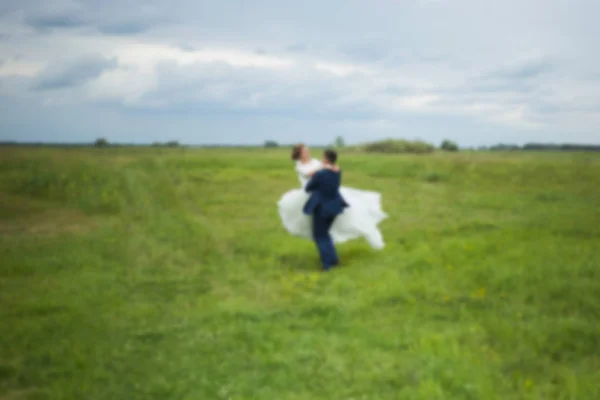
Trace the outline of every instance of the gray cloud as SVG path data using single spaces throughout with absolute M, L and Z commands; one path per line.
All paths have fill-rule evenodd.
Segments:
M 88 22 L 83 19 L 83 16 L 70 13 L 62 13 L 60 14 L 40 14 L 36 15 L 34 14 L 26 17 L 25 20 L 26 24 L 35 29 L 42 31 L 53 29 L 70 28 L 77 28 L 85 26 Z
M 538 59 L 514 66 L 498 70 L 491 73 L 488 77 L 491 78 L 496 78 L 514 80 L 525 80 L 538 77 L 553 70 L 554 65 L 549 59 Z
M 41 74 L 33 86 L 33 90 L 38 91 L 45 91 L 63 89 L 78 86 L 99 76 L 106 70 L 117 67 L 117 59 L 109 59 L 99 56 L 91 56 L 79 59 L 66 65 L 60 65 L 57 67 L 48 69 Z
M 141 21 L 133 21 L 121 22 L 117 22 L 102 24 L 97 27 L 98 31 L 105 34 L 114 35 L 134 35 L 148 31 L 154 27 L 159 23 L 155 20 Z
M 348 118 L 363 118 L 374 113 L 368 107 L 336 106 L 336 101 L 347 92 L 343 85 L 333 83 L 325 78 L 311 75 L 301 77 L 291 82 L 286 73 L 255 68 L 235 68 L 223 62 L 215 62 L 204 65 L 183 67 L 173 63 L 162 63 L 158 68 L 158 86 L 138 100 L 138 107 L 157 107 L 175 112 L 183 110 L 191 110 L 227 113 L 265 115 L 265 114 L 286 115 L 294 118 L 311 116 L 322 118 L 326 114 L 330 114 L 329 118 L 339 118 L 342 113 Z
M 396 84 L 389 84 L 391 85 L 387 85 L 381 89 L 381 93 L 394 96 L 401 96 L 412 95 L 416 94 L 415 90 L 413 87 L 407 86 L 403 86 Z
M 347 43 L 340 46 L 337 50 L 350 60 L 365 62 L 379 61 L 389 57 L 393 53 L 398 54 L 398 49 L 394 51 L 389 47 L 391 43 L 380 37 L 374 37 L 376 38 L 358 39 L 350 43 Z
M 297 43 L 288 46 L 284 49 L 288 52 L 295 53 L 302 53 L 307 51 L 308 49 L 308 47 L 303 43 Z
M 10 8 L 6 11 L 12 11 L 13 15 L 24 14 L 24 23 L 28 26 L 41 32 L 46 32 L 54 30 L 77 29 L 82 29 L 109 35 L 135 35 L 148 31 L 165 23 L 166 20 L 164 16 L 155 12 L 149 11 L 135 2 L 126 1 L 113 3 L 109 0 L 102 2 L 102 8 L 93 2 L 79 1 L 75 3 L 64 0 L 56 0 L 51 3 L 44 2 L 40 0 L 28 0 L 31 6 Z

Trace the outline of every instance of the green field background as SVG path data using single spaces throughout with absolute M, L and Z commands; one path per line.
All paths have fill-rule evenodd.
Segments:
M 372 251 L 364 241 L 357 240 L 338 246 L 342 267 L 322 275 L 313 242 L 289 236 L 281 225 L 275 204 L 284 192 L 299 186 L 287 151 L 251 149 L 0 148 L 0 399 L 96 400 L 253 399 L 293 400 L 308 399 L 499 399 L 600 399 L 600 155 L 589 153 L 508 153 L 468 152 L 422 155 L 381 155 L 340 151 L 345 186 L 382 192 L 384 210 L 391 216 L 380 225 L 388 246 L 381 252 Z

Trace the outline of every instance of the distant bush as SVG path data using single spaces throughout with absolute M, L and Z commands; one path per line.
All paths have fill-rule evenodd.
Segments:
M 102 147 L 108 147 L 109 145 L 109 143 L 107 139 L 105 138 L 99 138 L 94 142 L 94 146 L 97 147 L 101 148 Z
M 523 150 L 542 150 L 557 151 L 561 150 L 561 145 L 557 144 L 544 144 L 532 143 L 528 143 L 523 146 Z
M 412 141 L 401 139 L 390 139 L 367 144 L 362 147 L 363 150 L 367 152 L 380 153 L 404 153 L 425 154 L 434 152 L 435 146 L 429 143 L 420 140 Z
M 488 148 L 482 147 L 477 149 L 481 151 L 487 150 L 494 151 L 553 151 L 557 152 L 562 151 L 573 151 L 596 152 L 600 151 L 600 145 L 582 144 L 571 144 L 565 143 L 561 144 L 551 143 L 528 143 L 521 147 L 513 144 L 504 144 L 500 143 Z
M 571 144 L 554 144 L 550 143 L 546 144 L 542 143 L 529 143 L 523 146 L 523 150 L 532 151 L 596 151 L 600 151 L 600 145 Z
M 440 148 L 445 151 L 454 152 L 458 151 L 459 150 L 459 146 L 455 142 L 448 140 L 444 140 L 441 145 Z
M 266 142 L 265 140 L 264 147 L 267 148 L 275 148 L 279 147 L 279 144 L 276 142 L 272 140 L 267 140 Z
M 491 146 L 488 150 L 495 151 L 516 151 L 521 149 L 518 145 L 510 144 L 496 144 L 498 145 Z
M 342 136 L 338 136 L 335 140 L 334 143 L 334 147 L 338 148 L 342 148 L 345 147 L 345 141 Z
M 182 147 L 180 143 L 177 141 L 169 141 L 164 143 L 158 142 L 153 142 L 151 145 L 151 147 L 168 147 L 173 148 Z

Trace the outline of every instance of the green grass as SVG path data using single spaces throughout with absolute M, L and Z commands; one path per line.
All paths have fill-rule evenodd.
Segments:
M 280 223 L 275 204 L 281 195 L 298 184 L 286 151 L 175 149 L 0 149 L 0 399 L 168 400 L 173 399 L 426 399 L 600 399 L 600 156 L 592 154 L 463 153 L 420 156 L 367 155 L 356 152 L 340 153 L 346 186 L 380 191 L 389 217 L 381 226 L 388 245 L 383 252 L 374 252 L 361 240 L 338 246 L 343 267 L 322 275 L 313 243 L 287 235 Z

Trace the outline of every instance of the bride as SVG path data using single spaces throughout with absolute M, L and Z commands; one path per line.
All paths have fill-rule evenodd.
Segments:
M 373 249 L 382 249 L 384 245 L 383 238 L 377 226 L 379 222 L 388 217 L 381 207 L 381 196 L 378 192 L 365 191 L 342 186 L 339 191 L 349 205 L 342 214 L 337 217 L 330 231 L 331 237 L 335 243 L 342 243 L 352 239 L 361 237 L 365 238 Z M 292 235 L 312 239 L 311 216 L 303 214 L 303 207 L 310 195 L 303 190 L 305 186 L 315 172 L 322 168 L 322 163 L 318 160 L 311 157 L 307 146 L 300 144 L 293 147 L 291 160 L 295 161 L 295 169 L 298 174 L 300 182 L 302 188 L 289 191 L 282 196 L 278 203 L 279 213 L 284 226 Z

